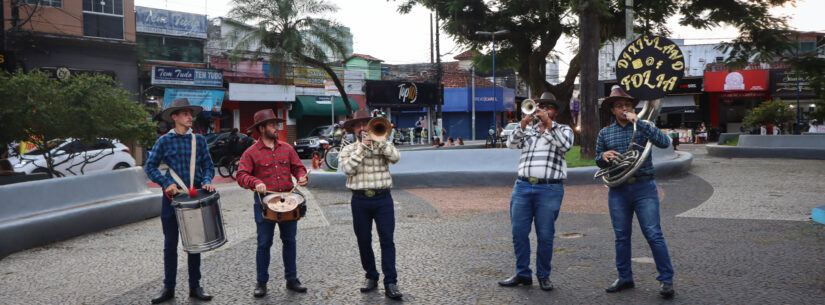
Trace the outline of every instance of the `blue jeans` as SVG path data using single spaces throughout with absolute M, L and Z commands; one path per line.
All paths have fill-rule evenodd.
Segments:
M 610 215 L 615 235 L 616 263 L 620 280 L 627 281 L 633 281 L 631 266 L 631 240 L 633 215 L 636 214 L 642 231 L 651 249 L 656 266 L 659 273 L 657 280 L 664 283 L 672 283 L 674 272 L 668 252 L 667 246 L 661 230 L 660 220 L 659 197 L 655 179 L 631 184 L 624 184 L 610 189 L 608 198 Z
M 516 274 L 521 277 L 532 278 L 532 272 L 529 267 L 530 259 L 530 245 L 529 236 L 533 222 L 535 222 L 537 240 L 536 273 L 537 278 L 546 278 L 550 276 L 553 250 L 553 243 L 555 230 L 554 225 L 558 216 L 564 194 L 564 188 L 562 184 L 532 184 L 525 181 L 517 180 L 515 184 L 511 199 L 510 208 L 511 225 L 516 263 Z
M 286 280 L 290 280 L 297 279 L 296 254 L 297 221 L 279 222 L 272 222 L 264 219 L 262 213 L 263 209 L 258 195 L 254 193 L 254 217 L 257 229 L 257 251 L 256 255 L 257 277 L 257 282 L 268 282 L 269 278 L 268 270 L 270 262 L 270 250 L 273 244 L 274 232 L 276 224 L 279 228 L 280 234 L 280 238 L 282 242 L 282 258 L 284 266 L 284 276 Z
M 394 203 L 391 194 L 388 192 L 371 197 L 353 194 L 351 204 L 354 231 L 356 235 L 362 266 L 365 271 L 365 277 L 371 279 L 378 280 L 379 274 L 376 269 L 375 257 L 372 247 L 372 226 L 373 220 L 376 224 L 381 250 L 381 262 L 385 285 L 397 282 L 397 273 L 395 261 L 396 253 L 393 237 L 395 224 L 394 211 Z
M 175 210 L 171 207 L 171 200 L 162 194 L 162 212 L 161 220 L 164 237 L 164 287 L 172 290 L 176 285 L 177 259 L 177 255 L 179 236 L 179 228 L 175 214 Z M 188 253 L 187 260 L 189 279 L 189 287 L 194 288 L 199 287 L 199 281 L 201 278 L 200 266 L 201 260 L 201 255 Z

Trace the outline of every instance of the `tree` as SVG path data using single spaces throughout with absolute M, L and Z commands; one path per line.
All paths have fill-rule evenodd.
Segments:
M 233 0 L 233 6 L 228 15 L 239 21 L 225 20 L 229 23 L 243 30 L 237 32 L 233 39 L 234 46 L 230 59 L 236 62 L 252 49 L 255 59 L 263 55 L 267 56 L 271 67 L 276 67 L 285 64 L 301 65 L 306 64 L 324 69 L 332 79 L 339 91 L 346 107 L 348 116 L 352 115 L 352 108 L 342 83 L 327 63 L 328 59 L 325 48 L 342 57 L 346 54 L 344 42 L 350 36 L 343 26 L 335 21 L 314 16 L 337 12 L 337 7 L 322 0 Z M 244 22 L 255 22 L 255 26 L 251 27 Z
M 781 101 L 765 101 L 748 113 L 743 120 L 743 126 L 748 128 L 753 127 L 771 125 L 783 126 L 794 119 L 795 115 L 795 110 L 790 109 L 789 105 Z
M 461 45 L 475 49 L 484 49 L 489 42 L 487 38 L 475 35 L 475 31 L 509 30 L 510 34 L 503 38 L 496 57 L 513 56 L 518 63 L 519 75 L 526 79 L 534 96 L 548 90 L 561 100 L 570 100 L 574 87 L 574 82 L 580 71 L 584 60 L 597 60 L 596 58 L 583 56 L 581 48 L 575 48 L 576 54 L 569 63 L 569 68 L 561 83 L 553 86 L 545 80 L 545 66 L 549 55 L 553 55 L 559 39 L 565 36 L 579 38 L 579 16 L 582 10 L 578 0 L 501 0 L 497 1 L 475 0 L 404 0 L 399 7 L 399 12 L 406 13 L 415 5 L 421 5 L 436 12 L 444 21 L 444 30 Z M 633 6 L 635 13 L 635 32 L 667 36 L 670 32 L 665 23 L 671 16 L 680 16 L 679 24 L 704 29 L 711 29 L 724 24 L 736 27 L 740 33 L 739 38 L 724 46 L 731 51 L 733 64 L 753 60 L 767 60 L 787 50 L 787 24 L 783 19 L 770 15 L 769 8 L 795 2 L 795 0 L 745 1 L 731 0 L 635 0 Z M 593 0 L 599 19 L 599 41 L 603 43 L 625 35 L 624 0 Z M 562 123 L 570 123 L 570 109 L 562 109 L 559 118 Z M 582 121 L 598 121 L 595 113 L 582 113 Z M 597 99 L 582 100 L 582 107 L 596 107 Z M 594 143 L 595 139 L 584 139 L 584 143 Z M 598 133 L 582 131 L 592 137 Z
M 151 141 L 155 128 L 147 119 L 149 113 L 131 99 L 132 95 L 123 89 L 119 83 L 107 76 L 101 75 L 74 75 L 64 80 L 51 79 L 48 74 L 35 70 L 26 73 L 19 70 L 13 74 L 5 73 L 0 74 L 0 119 L 3 123 L 3 127 L 0 131 L 0 148 L 14 142 L 28 142 L 34 144 L 38 150 L 44 151 L 47 166 L 43 169 L 54 176 L 55 167 L 82 155 L 78 152 L 70 152 L 58 160 L 51 150 L 55 140 L 72 138 L 80 140 L 84 143 L 94 143 L 100 139 L 116 139 L 122 141 Z M 114 148 L 97 154 L 85 155 L 85 159 L 70 166 L 67 171 L 83 173 L 86 165 L 97 161 L 114 152 Z

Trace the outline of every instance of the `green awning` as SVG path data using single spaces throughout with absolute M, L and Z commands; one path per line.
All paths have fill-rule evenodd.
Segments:
M 320 101 L 320 103 L 316 100 L 316 96 L 296 95 L 296 101 L 289 113 L 289 116 L 294 119 L 299 119 L 306 115 L 313 116 L 331 116 L 331 111 L 329 102 Z M 334 115 L 346 115 L 346 108 L 341 97 L 337 96 L 333 99 L 334 105 Z M 358 105 L 354 99 L 349 98 L 350 103 L 353 112 L 359 110 Z

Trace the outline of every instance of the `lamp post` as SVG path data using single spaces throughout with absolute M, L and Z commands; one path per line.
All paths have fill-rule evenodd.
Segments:
M 495 65 L 495 39 L 496 35 L 505 35 L 511 32 L 508 30 L 499 30 L 494 32 L 478 31 L 475 32 L 476 35 L 482 35 L 487 36 L 487 35 L 491 36 L 492 40 L 492 66 L 493 88 L 494 101 L 493 114 L 494 125 L 493 140 L 493 145 L 495 148 L 497 139 L 497 133 L 496 135 L 498 124 L 496 111 L 497 109 L 497 104 L 498 102 L 496 88 Z

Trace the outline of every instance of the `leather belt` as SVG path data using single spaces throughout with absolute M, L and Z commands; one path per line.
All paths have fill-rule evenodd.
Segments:
M 360 195 L 368 197 L 372 197 L 383 194 L 388 193 L 389 193 L 390 189 L 366 189 L 364 190 L 353 190 L 352 192 L 357 195 Z
M 634 184 L 634 183 L 646 181 L 654 179 L 654 176 L 652 175 L 642 175 L 640 176 L 634 176 L 629 178 L 625 183 L 626 184 Z
M 532 177 L 523 177 L 522 176 L 518 177 L 518 181 L 519 180 L 528 182 L 532 184 L 559 184 L 563 183 L 563 179 L 547 179 Z

